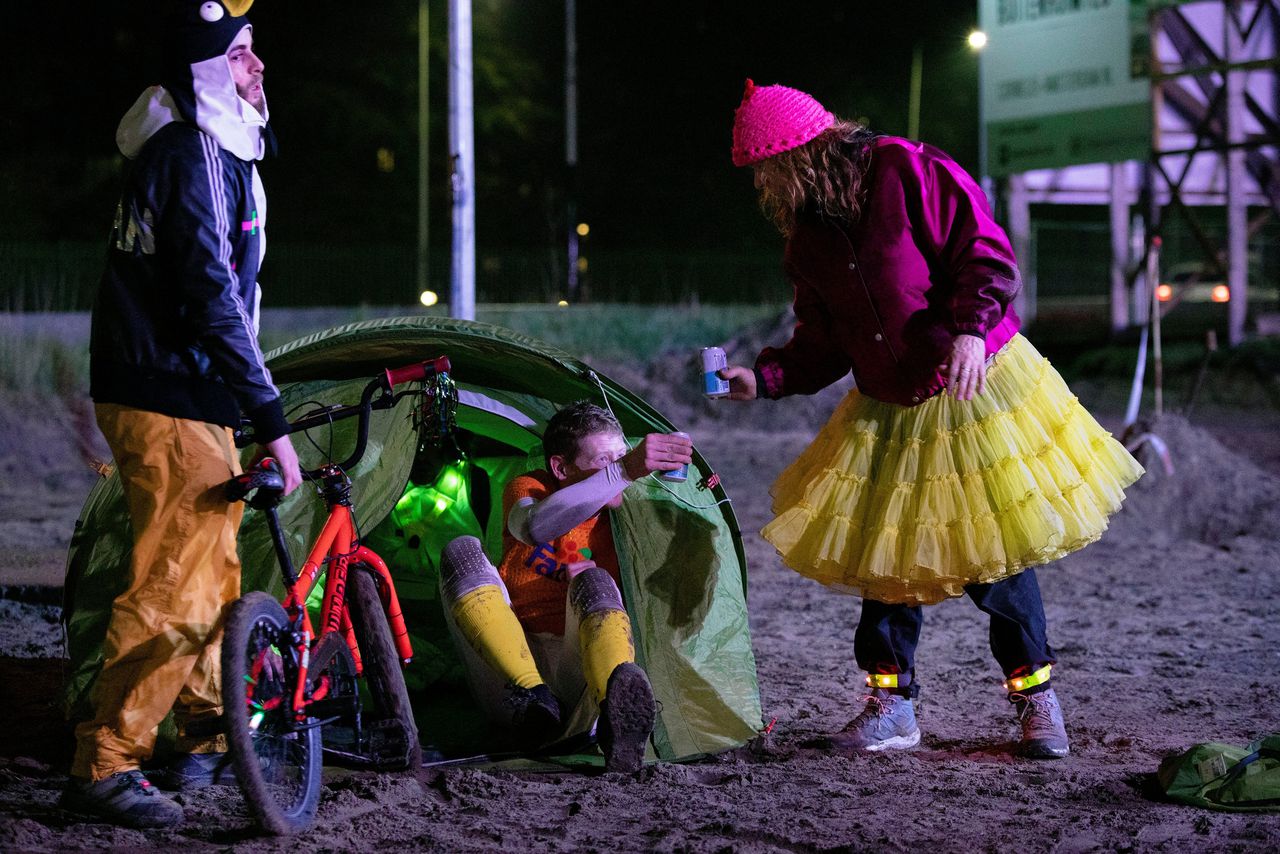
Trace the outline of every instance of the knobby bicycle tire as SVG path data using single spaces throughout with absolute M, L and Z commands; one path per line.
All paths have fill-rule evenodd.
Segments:
M 234 603 L 229 610 L 222 650 L 222 692 L 229 749 L 241 790 L 259 824 L 270 833 L 287 834 L 307 828 L 316 814 L 321 786 L 322 754 L 319 725 L 295 729 L 292 720 L 292 698 L 298 675 L 296 654 L 291 644 L 289 620 L 284 608 L 265 592 L 250 592 Z
M 407 742 L 405 754 L 382 766 L 387 770 L 408 770 L 418 774 L 422 763 L 422 752 L 401 665 L 372 570 L 361 564 L 353 565 L 348 577 L 348 604 L 360 651 L 364 675 L 374 707 L 365 711 L 365 717 L 396 722 Z

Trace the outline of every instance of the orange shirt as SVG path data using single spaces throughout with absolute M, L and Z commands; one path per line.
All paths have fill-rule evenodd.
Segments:
M 510 595 L 514 612 L 527 631 L 564 634 L 568 579 L 566 569 L 568 564 L 589 559 L 608 572 L 620 586 L 617 556 L 607 511 L 592 517 L 551 542 L 532 546 L 518 540 L 504 529 L 503 537 L 504 555 L 498 570 Z M 503 519 L 507 518 L 516 502 L 525 496 L 541 502 L 555 490 L 558 482 L 546 471 L 539 470 L 518 476 L 508 484 L 503 497 Z

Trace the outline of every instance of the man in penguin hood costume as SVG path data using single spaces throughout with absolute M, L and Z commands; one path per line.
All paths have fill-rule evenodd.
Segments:
M 140 769 L 153 753 L 158 725 L 172 709 L 179 729 L 178 757 L 162 777 L 173 787 L 183 789 L 230 781 L 224 736 L 206 734 L 217 728 L 199 725 L 221 715 L 220 645 L 224 608 L 241 593 L 236 541 L 243 505 L 208 499 L 241 469 L 230 431 L 248 418 L 265 453 L 280 461 L 288 491 L 301 481 L 280 398 L 258 344 L 258 270 L 263 253 L 266 200 L 255 164 L 270 148 L 262 63 L 252 51 L 252 28 L 244 15 L 252 0 L 167 0 L 162 85 L 147 88 L 120 122 L 116 144 L 131 162 L 118 207 L 104 273 L 94 305 L 90 349 L 90 391 L 98 424 L 110 447 L 130 511 L 134 542 L 123 590 L 114 601 L 103 647 L 104 663 L 91 692 L 92 716 L 76 725 L 76 749 L 64 806 L 138 828 L 180 824 L 183 807 L 158 791 Z
M 256 161 L 275 152 L 275 138 L 268 125 L 269 116 L 262 81 L 262 62 L 228 56 L 234 44 L 252 45 L 252 25 L 244 13 L 252 4 L 252 0 L 217 2 L 213 0 L 175 2 L 166 19 L 161 85 L 147 88 L 119 124 L 117 143 L 125 157 L 133 158 L 157 130 L 172 121 L 183 121 L 196 126 L 241 160 Z M 236 77 L 240 74 L 256 77 L 241 95 Z

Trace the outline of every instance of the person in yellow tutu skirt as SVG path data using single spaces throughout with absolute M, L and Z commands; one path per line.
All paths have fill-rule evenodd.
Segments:
M 864 708 L 831 742 L 838 749 L 868 751 L 913 747 L 921 740 L 912 700 L 917 694 L 914 656 L 923 621 L 922 606 L 967 594 L 990 618 L 990 644 L 1022 726 L 1018 754 L 1039 759 L 1067 756 L 1070 746 L 1051 678 L 1054 659 L 1034 567 L 1052 562 L 1098 539 L 1143 468 L 1083 408 L 1048 361 L 1021 335 L 1012 302 L 1022 284 L 1013 252 L 976 182 L 943 151 L 921 142 L 874 134 L 859 123 L 838 119 L 809 94 L 782 85 L 756 86 L 749 79 L 733 125 L 733 163 L 752 167 L 763 210 L 786 237 L 784 268 L 794 288 L 795 327 L 789 343 L 760 352 L 753 368 L 733 365 L 721 371 L 735 401 L 814 393 L 852 372 L 856 385 L 811 444 L 778 478 L 772 489 L 774 519 L 761 531 L 788 566 L 806 577 L 863 597 L 854 650 L 869 687 Z

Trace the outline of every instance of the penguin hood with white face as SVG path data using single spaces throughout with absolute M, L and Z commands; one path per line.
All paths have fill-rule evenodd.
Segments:
M 234 44 L 251 44 L 252 26 L 244 15 L 254 0 L 170 0 L 173 8 L 166 20 L 162 85 L 147 88 L 122 119 L 117 131 L 117 144 L 123 154 L 133 159 L 152 135 L 172 121 L 190 122 L 217 141 L 220 146 L 244 161 L 262 160 L 268 149 L 267 108 L 264 94 L 261 112 L 238 94 L 227 53 Z

